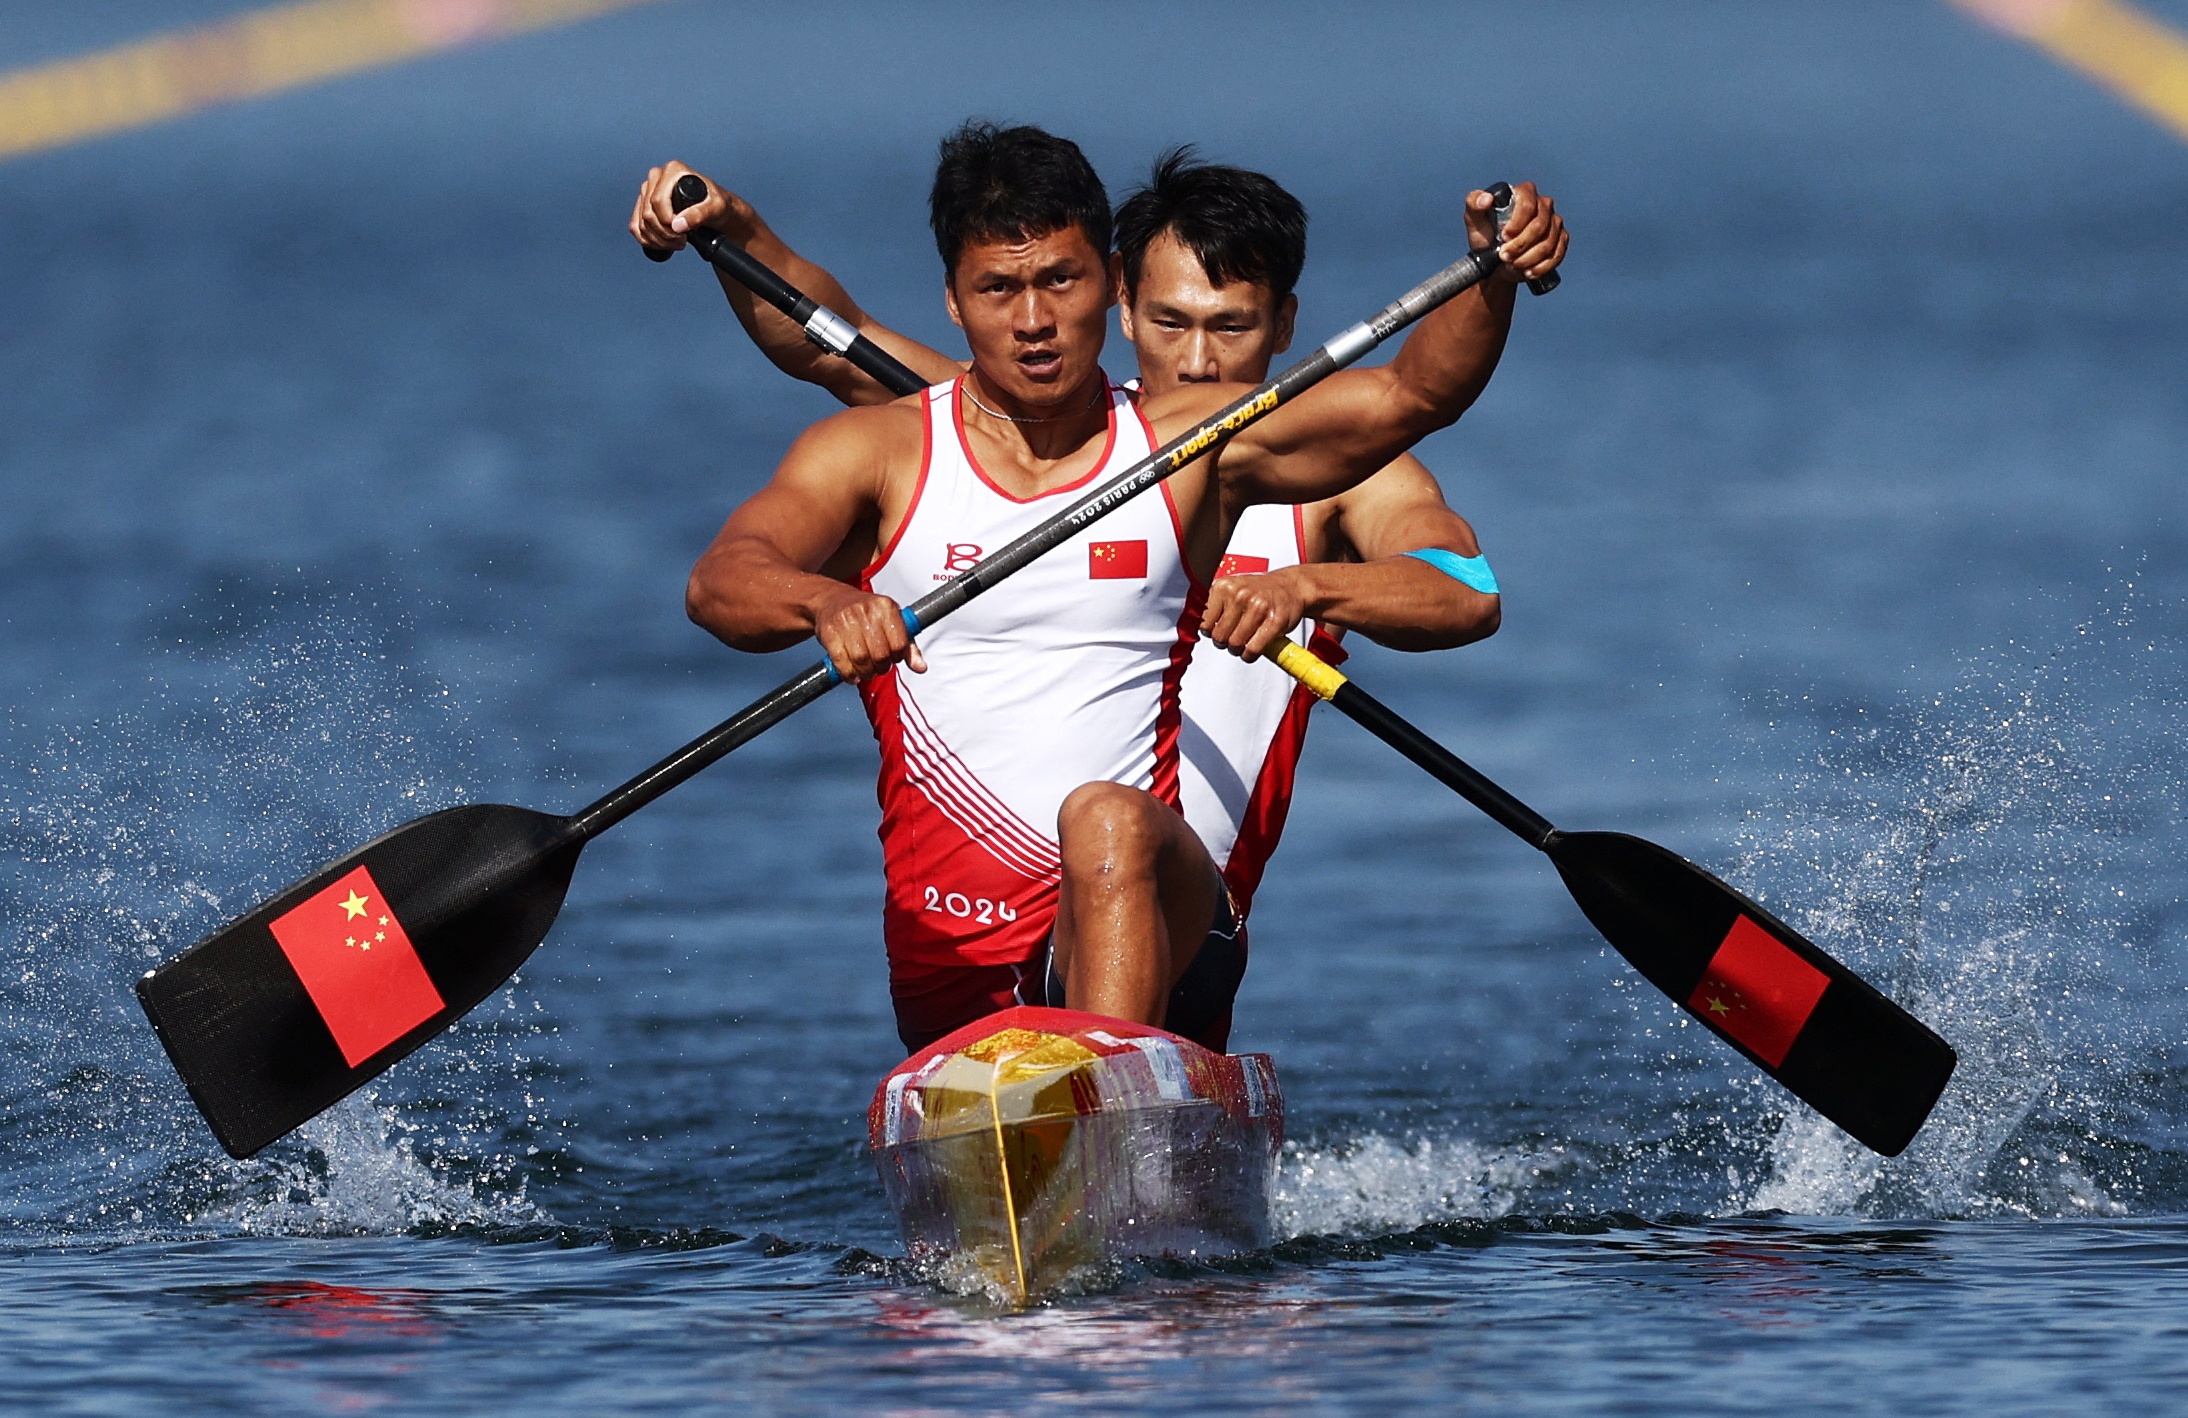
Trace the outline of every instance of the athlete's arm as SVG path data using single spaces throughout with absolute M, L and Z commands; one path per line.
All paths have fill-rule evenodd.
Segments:
M 768 484 L 735 510 L 695 566 L 687 583 L 687 612 L 692 620 L 734 648 L 755 652 L 779 650 L 814 635 L 842 677 L 858 683 L 901 659 L 923 672 L 924 660 L 906 632 L 896 602 L 822 574 L 820 570 L 856 527 L 878 515 L 893 444 L 905 436 L 904 418 L 919 416 L 907 406 L 848 410 L 814 426 L 795 443 Z
M 1412 651 L 1454 648 L 1492 635 L 1501 623 L 1501 597 L 1478 589 L 1409 552 L 1440 549 L 1468 559 L 1481 555 L 1472 527 L 1448 506 L 1431 473 L 1409 454 L 1331 502 L 1329 532 L 1331 559 L 1264 573 L 1218 578 L 1211 586 L 1202 628 L 1207 638 L 1249 661 L 1259 658 L 1305 618 L 1356 631 L 1389 648 Z
M 693 228 L 704 227 L 717 231 L 821 305 L 827 307 L 931 384 L 956 377 L 963 365 L 884 326 L 861 308 L 831 273 L 791 249 L 745 200 L 708 179 L 709 198 L 678 214 L 670 199 L 677 180 L 693 170 L 675 161 L 650 170 L 633 210 L 629 230 L 642 245 L 669 250 L 681 249 Z M 790 318 L 758 299 L 725 272 L 716 269 L 717 278 L 739 322 L 762 353 L 784 373 L 825 389 L 849 406 L 887 403 L 898 396 L 848 361 L 813 345 Z
M 1212 455 L 1224 502 L 1232 511 L 1257 502 L 1310 502 L 1338 494 L 1371 476 L 1429 433 L 1455 422 L 1479 395 L 1495 370 L 1508 332 L 1517 283 L 1554 271 L 1566 252 L 1568 235 L 1550 200 L 1525 183 L 1515 190 L 1512 216 L 1501 247 L 1505 261 L 1489 279 L 1461 293 L 1421 321 L 1388 365 L 1341 371 L 1232 438 Z M 1147 410 L 1167 437 L 1219 402 L 1244 391 L 1201 385 L 1175 391 Z M 1469 240 L 1477 250 L 1492 244 L 1494 199 L 1485 191 L 1475 191 L 1466 200 Z

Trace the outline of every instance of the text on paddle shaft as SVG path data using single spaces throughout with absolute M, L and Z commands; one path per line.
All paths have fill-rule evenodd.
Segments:
M 970 897 L 958 892 L 943 893 L 933 885 L 924 888 L 924 911 L 944 913 L 960 919 L 970 919 L 984 925 L 1018 920 L 1018 914 L 1007 902 L 983 897 Z

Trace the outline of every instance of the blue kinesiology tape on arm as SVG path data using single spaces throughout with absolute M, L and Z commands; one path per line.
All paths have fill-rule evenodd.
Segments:
M 1485 556 L 1464 557 L 1443 548 L 1426 548 L 1406 553 L 1483 594 L 1499 594 L 1498 582 Z

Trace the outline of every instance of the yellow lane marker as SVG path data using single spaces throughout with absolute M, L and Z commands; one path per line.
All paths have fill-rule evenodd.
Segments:
M 573 22 L 650 0 L 311 0 L 248 12 L 231 20 L 0 75 L 0 160 L 174 118 L 209 106 L 265 95 L 475 42 Z
M 2188 141 L 2188 39 L 2162 21 L 2120 0 L 1949 0 L 1953 4 L 2004 31 L 2032 43 L 2102 85 Z

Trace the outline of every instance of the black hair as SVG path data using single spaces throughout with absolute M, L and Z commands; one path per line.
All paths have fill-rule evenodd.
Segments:
M 1168 230 L 1196 254 L 1209 279 L 1218 286 L 1239 280 L 1266 285 L 1279 301 L 1291 294 L 1304 265 L 1308 216 L 1300 202 L 1272 179 L 1257 172 L 1201 161 L 1189 145 L 1168 150 L 1157 159 L 1147 184 L 1133 192 L 1116 212 L 1116 236 L 1127 292 L 1137 288 L 1147 247 Z
M 1107 194 L 1097 174 L 1076 144 L 1031 126 L 1000 127 L 990 122 L 972 119 L 942 140 L 930 203 L 930 220 L 946 272 L 953 272 L 964 245 L 978 240 L 1018 240 L 1079 226 L 1102 258 L 1110 251 L 1111 215 Z

